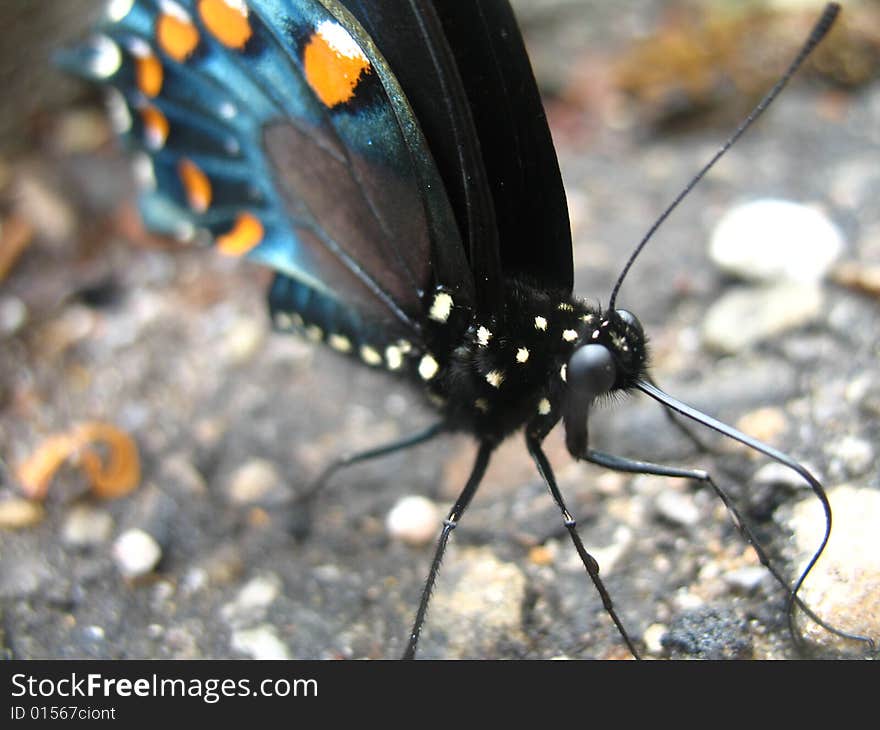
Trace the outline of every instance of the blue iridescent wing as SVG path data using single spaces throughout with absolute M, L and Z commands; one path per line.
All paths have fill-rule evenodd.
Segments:
M 280 272 L 270 298 L 276 311 L 287 311 L 329 335 L 330 329 L 356 345 L 373 337 L 379 346 L 399 336 L 419 340 L 427 293 L 440 283 L 455 290 L 457 302 L 467 305 L 474 300 L 474 284 L 451 206 L 421 130 L 389 66 L 359 22 L 336 0 L 115 0 L 92 43 L 65 59 L 67 66 L 114 89 L 113 105 L 119 131 L 138 153 L 139 167 L 147 186 L 140 200 L 147 226 L 183 238 L 207 237 L 223 252 L 265 263 Z

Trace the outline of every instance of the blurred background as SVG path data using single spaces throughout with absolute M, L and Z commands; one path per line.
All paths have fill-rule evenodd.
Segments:
M 0 374 L 0 649 L 17 658 L 84 657 L 394 658 L 403 646 L 431 556 L 433 538 L 403 539 L 386 525 L 388 514 L 403 495 L 427 496 L 428 535 L 461 489 L 475 449 L 464 436 L 353 468 L 335 477 L 304 535 L 291 501 L 332 457 L 409 434 L 431 422 L 431 412 L 402 384 L 296 338 L 272 333 L 263 307 L 268 272 L 150 235 L 139 225 L 130 165 L 115 145 L 97 92 L 59 73 L 48 60 L 54 49 L 83 37 L 102 9 L 96 0 L 0 0 L 0 22 L 14 41 L 0 46 Z M 655 377 L 666 390 L 807 462 L 834 495 L 836 551 L 835 584 L 818 580 L 806 596 L 822 615 L 844 628 L 876 636 L 880 547 L 865 542 L 877 533 L 880 292 L 880 1 L 851 0 L 828 39 L 777 102 L 665 224 L 627 279 L 618 303 L 638 314 L 652 339 Z M 817 1 L 516 0 L 517 10 L 550 120 L 566 185 L 575 245 L 577 293 L 604 302 L 629 252 L 658 215 L 777 79 L 822 9 Z M 572 462 L 557 432 L 546 447 L 588 548 L 595 554 L 625 623 L 650 657 L 779 658 L 796 656 L 786 629 L 784 592 L 760 569 L 713 493 L 680 481 L 618 475 Z M 503 446 L 451 546 L 424 633 L 424 657 L 627 658 L 518 437 Z M 710 469 L 732 493 L 790 580 L 820 539 L 821 513 L 798 480 L 726 442 L 709 439 L 716 453 L 700 453 L 650 403 L 634 398 L 593 415 L 595 446 L 623 456 Z M 783 199 L 792 206 L 740 206 Z M 854 648 L 825 641 L 829 653 Z

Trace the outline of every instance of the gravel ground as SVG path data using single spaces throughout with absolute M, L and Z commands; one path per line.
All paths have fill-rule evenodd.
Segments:
M 400 437 L 432 423 L 419 397 L 395 381 L 293 337 L 270 333 L 264 309 L 266 271 L 149 238 L 137 229 L 127 171 L 93 115 L 56 101 L 28 127 L 37 142 L 7 153 L 3 167 L 3 248 L 18 236 L 28 243 L 0 287 L 0 454 L 5 464 L 0 504 L 0 646 L 16 658 L 393 658 L 402 651 L 433 547 L 390 538 L 385 518 L 402 496 L 424 495 L 444 514 L 466 478 L 476 448 L 465 437 L 452 437 L 339 472 L 306 523 L 290 503 L 334 456 Z M 804 595 L 819 614 L 842 628 L 879 638 L 880 566 L 877 445 L 880 392 L 877 268 L 880 258 L 880 85 L 872 80 L 848 91 L 806 81 L 796 82 L 664 226 L 626 281 L 619 303 L 638 314 L 652 339 L 656 379 L 667 391 L 807 462 L 833 495 L 836 545 Z M 572 462 L 557 431 L 546 448 L 588 548 L 596 557 L 626 627 L 651 658 L 792 658 L 799 656 L 788 633 L 784 592 L 761 570 L 714 494 L 694 483 L 643 476 L 632 478 Z M 548 105 L 572 210 L 579 294 L 605 301 L 628 252 L 671 198 L 719 145 L 727 127 L 697 121 L 671 131 L 643 123 L 652 110 L 623 105 L 605 81 L 634 38 L 660 23 L 659 3 L 626 3 L 613 18 L 594 3 L 548 2 L 528 9 L 528 38 L 551 96 Z M 420 647 L 423 658 L 625 658 L 629 656 L 588 580 L 519 438 L 504 443 L 448 551 Z M 700 453 L 645 399 L 635 397 L 593 414 L 594 446 L 628 457 L 707 469 L 731 492 L 782 573 L 791 579 L 819 539 L 821 513 L 802 484 L 731 443 L 707 437 L 714 453 Z M 720 271 L 706 254 L 712 229 L 735 204 L 759 198 L 780 198 L 816 206 L 839 230 L 844 244 L 835 266 L 813 286 L 785 299 L 782 316 L 762 285 Z M 110 422 L 136 439 L 143 475 L 137 490 L 115 500 L 96 499 L 75 467 L 59 471 L 41 508 L 22 504 L 13 468 L 54 434 L 95 419 Z M 727 332 L 782 319 L 783 325 L 725 347 L 708 332 L 711 308 L 733 291 L 745 299 L 738 319 L 720 325 Z M 823 656 L 862 656 L 865 650 L 804 628 Z M 806 240 L 793 259 L 811 256 Z

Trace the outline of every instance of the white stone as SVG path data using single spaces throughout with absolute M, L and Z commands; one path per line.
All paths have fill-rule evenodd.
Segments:
M 433 502 L 424 497 L 412 495 L 401 498 L 392 508 L 386 518 L 386 529 L 390 537 L 410 545 L 417 546 L 428 544 L 439 534 L 440 524 L 440 515 L 436 506 Z
M 842 232 L 824 214 L 808 206 L 783 200 L 762 199 L 732 208 L 720 220 L 711 236 L 709 251 L 712 260 L 725 271 L 748 280 L 763 282 L 785 280 L 809 283 L 819 282 L 840 255 L 844 245 Z

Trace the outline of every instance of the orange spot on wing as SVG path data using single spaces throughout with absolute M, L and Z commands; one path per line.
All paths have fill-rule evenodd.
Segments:
M 305 78 L 312 89 L 321 101 L 329 108 L 350 101 L 361 78 L 371 71 L 369 60 L 361 53 L 350 54 L 342 52 L 333 46 L 330 40 L 320 31 L 314 34 L 305 48 L 303 60 Z
M 210 206 L 212 198 L 212 189 L 210 181 L 203 171 L 193 162 L 187 159 L 183 159 L 178 164 L 178 175 L 186 193 L 189 206 L 195 213 L 204 213 Z
M 139 90 L 147 96 L 152 98 L 158 96 L 162 88 L 164 77 L 164 73 L 160 60 L 154 55 L 146 55 L 136 59 L 136 82 Z
M 150 148 L 155 150 L 163 147 L 167 139 L 170 130 L 170 126 L 168 121 L 164 114 L 158 109 L 152 106 L 145 106 L 140 112 L 144 127 L 145 141 Z
M 216 241 L 219 251 L 225 255 L 236 256 L 242 256 L 250 251 L 262 241 L 265 233 L 263 225 L 257 217 L 247 212 L 243 212 L 238 215 L 234 224 L 230 231 L 217 237 Z
M 224 46 L 235 49 L 243 49 L 245 44 L 251 37 L 253 32 L 247 17 L 247 12 L 244 6 L 234 6 L 225 0 L 200 0 L 198 7 L 202 21 L 210 33 Z
M 169 56 L 179 62 L 185 62 L 199 44 L 199 33 L 195 26 L 189 21 L 170 14 L 164 14 L 159 17 L 156 27 L 156 37 L 159 47 Z

